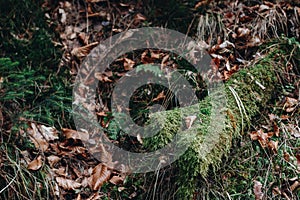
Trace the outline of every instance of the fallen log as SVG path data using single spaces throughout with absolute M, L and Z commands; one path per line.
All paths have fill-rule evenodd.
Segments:
M 177 188 L 172 190 L 177 194 L 171 194 L 177 199 L 191 199 L 200 176 L 205 177 L 210 167 L 217 170 L 222 162 L 222 158 L 227 155 L 231 147 L 233 139 L 240 136 L 249 129 L 251 123 L 251 119 L 259 114 L 274 96 L 277 86 L 280 85 L 280 77 L 282 76 L 286 61 L 282 60 L 280 61 L 274 52 L 270 52 L 269 54 L 254 63 L 253 65 L 243 69 L 234 75 L 224 84 L 224 88 L 211 92 L 209 96 L 196 105 L 152 114 L 150 118 L 154 121 L 159 122 L 162 129 L 157 135 L 144 141 L 144 146 L 149 150 L 153 151 L 161 148 L 169 143 L 175 135 L 179 135 L 179 143 L 183 143 L 190 142 L 185 153 L 171 166 L 175 166 L 177 177 L 174 184 Z M 183 120 L 192 115 L 197 117 L 190 127 L 182 126 Z M 290 48 L 298 48 L 295 52 L 299 52 L 299 46 Z M 216 98 L 225 98 L 219 100 Z

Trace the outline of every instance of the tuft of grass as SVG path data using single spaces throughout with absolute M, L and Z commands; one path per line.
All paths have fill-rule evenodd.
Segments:
M 28 121 L 32 121 L 50 126 L 63 127 L 72 127 L 71 117 L 70 113 L 72 96 L 70 84 L 70 77 L 67 69 L 62 66 L 59 67 L 60 58 L 62 54 L 60 49 L 52 43 L 52 38 L 54 37 L 41 9 L 41 5 L 44 1 L 16 0 L 10 1 L 0 1 L 0 92 L 0 111 L 4 119 L 0 129 L 0 199 L 48 199 L 52 198 L 54 189 L 47 175 L 48 171 L 47 166 L 43 166 L 39 171 L 29 171 L 25 160 L 27 152 L 30 156 L 38 155 L 33 145 L 24 134 L 22 130 L 26 130 Z

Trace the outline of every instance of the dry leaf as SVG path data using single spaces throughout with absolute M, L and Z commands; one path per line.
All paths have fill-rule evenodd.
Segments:
M 111 172 L 107 167 L 107 166 L 102 164 L 98 164 L 93 170 L 91 177 L 90 175 L 90 180 L 89 184 L 91 189 L 94 190 L 99 190 L 102 185 L 107 181 L 109 180 L 111 173 Z
M 101 82 L 113 82 L 110 78 L 103 73 L 98 72 L 97 71 L 94 75 L 96 79 L 97 79 Z
M 135 198 L 137 196 L 137 192 L 134 192 L 127 198 L 131 199 Z
M 161 63 L 161 67 L 165 66 L 165 64 L 168 60 L 170 56 L 168 53 L 167 55 L 165 55 L 162 59 Z
M 57 169 L 55 168 L 51 170 L 54 172 L 54 173 L 60 176 L 64 176 L 63 177 L 67 176 L 66 170 L 65 167 L 60 167 Z
M 133 69 L 133 68 L 135 64 L 136 63 L 132 60 L 127 58 L 124 58 L 124 62 L 123 66 L 124 64 L 124 69 L 128 71 L 132 69 Z
M 108 181 L 111 183 L 115 185 L 118 185 L 123 184 L 124 180 L 125 180 L 125 176 L 114 176 Z
M 31 141 L 33 142 L 36 148 L 41 150 L 42 151 L 46 151 L 48 149 L 49 145 L 48 141 L 46 141 L 46 140 L 42 134 L 39 130 L 36 124 L 32 123 L 31 122 L 31 127 L 27 129 L 28 134 L 29 133 Z
M 38 126 L 41 128 L 38 128 L 42 131 L 41 132 L 46 140 L 48 141 L 53 140 L 59 139 L 57 130 L 53 127 L 47 127 L 43 125 Z
M 87 45 L 88 43 L 88 41 L 89 37 L 85 34 L 87 33 L 81 32 L 78 34 L 78 38 L 83 44 Z
M 74 48 L 71 52 L 72 55 L 75 56 L 80 59 L 81 58 L 85 57 L 89 54 L 91 50 L 99 44 L 99 42 L 96 42 L 89 44 L 82 47 Z
M 50 167 L 52 167 L 57 163 L 59 162 L 61 158 L 57 156 L 53 155 L 51 155 L 47 157 L 48 162 L 50 165 Z
M 251 140 L 256 141 L 254 140 L 258 140 L 258 136 L 257 131 L 254 131 L 249 134 L 250 136 Z
M 155 101 L 158 101 L 162 99 L 165 99 L 165 95 L 163 90 L 162 92 L 160 92 L 156 98 L 152 99 L 153 103 Z
M 262 131 L 264 130 L 261 129 L 256 132 L 258 137 L 258 140 L 261 146 L 264 148 L 266 147 L 268 143 L 268 139 L 270 138 L 269 134 Z
M 298 100 L 293 98 L 287 97 L 285 99 L 284 108 L 285 106 L 285 111 L 288 112 L 293 112 L 296 108 L 296 107 L 298 104 Z
M 189 116 L 185 118 L 185 120 L 186 128 L 189 129 L 191 128 L 193 124 L 197 117 L 195 116 Z
M 136 22 L 143 21 L 147 20 L 147 18 L 143 15 L 140 13 L 136 14 L 136 16 L 134 18 L 134 19 Z
M 89 139 L 89 134 L 86 130 L 85 132 L 81 131 L 82 132 L 78 131 L 72 129 L 62 128 L 62 131 L 66 138 L 66 139 L 70 139 L 71 138 L 76 140 L 77 139 L 84 141 L 88 141 Z
M 40 169 L 43 163 L 42 162 L 42 157 L 40 154 L 39 156 L 28 164 L 27 168 L 30 170 L 36 170 Z
M 290 132 L 291 136 L 295 137 L 296 138 L 300 138 L 300 127 L 296 125 L 292 124 L 289 124 L 285 127 L 287 127 L 288 132 Z
M 255 200 L 262 200 L 264 193 L 263 195 L 262 188 L 262 183 L 261 183 L 258 181 L 254 180 L 254 186 L 253 191 L 255 196 Z
M 159 51 L 151 51 L 151 58 L 158 59 L 161 57 L 161 52 Z
M 237 33 L 237 37 L 245 37 L 249 35 L 250 34 L 250 30 L 247 28 L 238 28 Z
M 62 177 L 56 177 L 56 181 L 60 187 L 61 187 L 65 190 L 72 190 L 77 189 L 81 187 L 81 184 L 73 180 Z
M 274 152 L 276 155 L 277 153 L 278 147 L 278 143 L 280 142 L 276 141 L 273 141 L 271 140 L 268 144 L 268 148 Z
M 210 0 L 202 0 L 198 2 L 194 7 L 195 9 L 199 9 L 197 8 L 202 7 L 207 5 L 212 1 Z

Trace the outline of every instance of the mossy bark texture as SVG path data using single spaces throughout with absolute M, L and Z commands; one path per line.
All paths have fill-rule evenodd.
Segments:
M 271 98 L 279 81 L 275 72 L 274 66 L 271 61 L 267 59 L 263 60 L 250 67 L 241 70 L 232 76 L 230 80 L 225 83 L 221 89 L 211 92 L 209 96 L 198 104 L 185 108 L 152 114 L 151 119 L 162 123 L 162 130 L 154 137 L 144 142 L 145 146 L 150 149 L 154 150 L 160 148 L 169 142 L 175 134 L 185 135 L 186 140 L 192 140 L 188 148 L 185 152 L 174 164 L 179 171 L 176 182 L 178 189 L 175 195 L 179 199 L 191 199 L 200 176 L 206 176 L 210 167 L 216 169 L 220 165 L 222 157 L 228 153 L 232 144 L 232 139 L 241 135 L 250 126 L 250 120 L 260 112 Z M 184 119 L 193 113 L 197 118 L 191 127 L 182 126 Z M 175 119 L 181 120 L 181 124 Z M 281 69 L 276 68 L 277 72 Z M 224 98 L 223 100 L 217 98 Z M 193 138 L 190 138 L 191 134 Z

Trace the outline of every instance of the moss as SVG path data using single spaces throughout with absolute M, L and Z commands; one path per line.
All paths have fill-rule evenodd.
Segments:
M 160 133 L 155 137 L 148 140 L 145 144 L 148 149 L 156 149 L 166 144 L 176 134 L 184 134 L 188 137 L 192 132 L 196 132 L 195 138 L 187 150 L 174 165 L 178 169 L 179 173 L 176 183 L 178 189 L 176 195 L 177 199 L 183 198 L 187 199 L 191 199 L 200 176 L 205 177 L 210 167 L 216 170 L 221 163 L 222 157 L 228 153 L 232 144 L 232 139 L 237 137 L 249 128 L 251 119 L 257 115 L 271 98 L 278 83 L 277 77 L 275 73 L 274 64 L 271 57 L 268 57 L 249 68 L 242 69 L 239 73 L 234 74 L 229 81 L 225 83 L 225 91 L 227 105 L 222 108 L 221 101 L 214 101 L 218 98 L 225 98 L 225 96 L 220 95 L 220 91 L 216 91 L 196 105 L 178 110 L 156 113 L 150 117 L 156 121 L 162 121 L 167 115 L 165 125 Z M 196 113 L 197 118 L 202 120 L 194 124 L 191 129 L 185 130 L 179 127 L 179 121 L 191 113 Z M 224 117 L 224 123 L 214 123 L 214 121 L 222 120 L 222 114 Z M 216 102 L 221 105 L 211 105 Z M 216 113 L 216 108 L 221 110 Z M 277 67 L 277 73 L 281 70 Z

